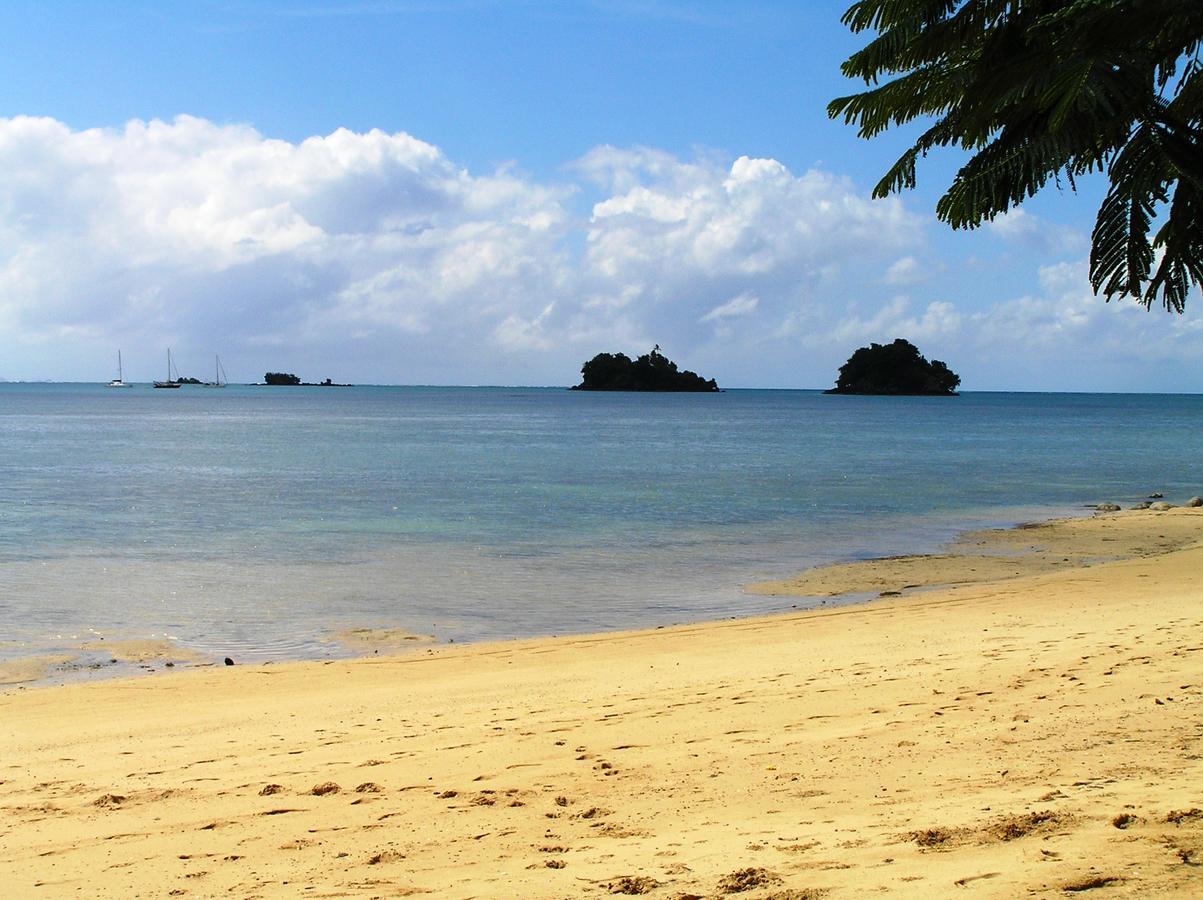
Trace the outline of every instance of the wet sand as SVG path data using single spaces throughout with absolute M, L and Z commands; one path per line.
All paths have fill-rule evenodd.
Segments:
M 13 896 L 511 896 L 554 897 L 644 893 L 661 897 L 1051 896 L 1198 896 L 1203 879 L 1203 510 L 1119 513 L 1018 531 L 1004 539 L 969 537 L 979 556 L 1006 558 L 1021 568 L 984 582 L 950 577 L 940 564 L 879 563 L 840 584 L 909 592 L 857 606 L 639 632 L 412 650 L 408 655 L 316 663 L 209 668 L 107 682 L 0 693 L 0 878 Z M 920 593 L 910 586 L 968 581 Z
M 180 665 L 210 665 L 214 662 L 208 656 L 164 638 L 117 639 L 95 636 L 87 640 L 68 642 L 67 646 L 54 652 L 0 660 L 0 686 L 31 684 L 57 679 L 80 679 L 88 677 L 120 674 L 129 675 L 139 670 L 153 671 L 158 668 Z

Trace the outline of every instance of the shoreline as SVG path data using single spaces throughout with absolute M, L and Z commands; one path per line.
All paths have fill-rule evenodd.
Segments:
M 961 516 L 962 527 L 948 530 L 949 538 L 924 542 L 931 550 L 880 557 L 856 558 L 805 567 L 784 578 L 747 582 L 733 588 L 743 597 L 775 597 L 808 601 L 806 605 L 788 604 L 773 610 L 731 611 L 702 618 L 607 628 L 600 631 L 559 629 L 552 631 L 464 640 L 442 640 L 430 633 L 415 633 L 393 624 L 342 623 L 309 636 L 311 643 L 333 649 L 325 654 L 246 659 L 234 649 L 204 649 L 165 634 L 104 633 L 89 626 L 87 635 L 29 648 L 29 652 L 0 658 L 0 692 L 172 674 L 192 668 L 220 668 L 228 654 L 237 664 L 264 665 L 354 659 L 446 644 L 471 646 L 521 640 L 613 634 L 785 614 L 798 610 L 865 604 L 879 597 L 905 595 L 946 586 L 1059 569 L 1060 551 L 1045 553 L 1035 546 L 1049 526 L 1097 517 L 1094 503 L 1033 520 L 1017 516 L 986 515 L 986 511 Z M 1075 567 L 1089 562 L 1072 543 L 1063 549 L 1072 557 L 1063 561 Z M 1121 547 L 1111 558 L 1128 558 L 1143 547 Z M 1001 519 L 1007 523 L 982 526 L 980 522 Z
M 1168 506 L 1164 509 L 1097 510 L 1092 514 L 1061 516 L 1007 527 L 965 530 L 938 552 L 881 557 L 813 567 L 787 578 L 746 585 L 748 592 L 767 596 L 842 597 L 852 594 L 876 594 L 880 596 L 905 596 L 908 592 L 1000 581 L 1173 552 L 1193 544 L 1198 538 L 1188 520 L 1165 516 L 1176 509 L 1190 512 L 1195 507 Z M 1158 523 L 1158 533 L 1124 530 L 1124 522 L 1141 515 L 1148 524 Z
M 167 679 L 136 678 L 0 693 L 4 721 L 21 723 L 0 733 L 0 794 L 7 813 L 0 871 L 15 892 L 57 896 L 83 889 L 108 896 L 351 894 L 590 896 L 643 893 L 653 896 L 856 897 L 885 889 L 902 896 L 946 895 L 967 888 L 980 897 L 1053 896 L 1096 888 L 1108 896 L 1191 896 L 1203 858 L 1203 586 L 1203 510 L 1176 509 L 1068 520 L 1089 564 L 878 599 L 867 603 L 633 632 L 429 647 L 400 656 L 179 671 Z M 1124 540 L 1151 554 L 1096 563 Z M 1177 547 L 1158 553 L 1159 534 L 1180 534 Z

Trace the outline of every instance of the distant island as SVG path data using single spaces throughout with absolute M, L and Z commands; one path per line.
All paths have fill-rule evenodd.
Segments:
M 898 337 L 889 345 L 872 344 L 856 350 L 845 364 L 840 368 L 836 386 L 824 393 L 833 394 L 896 395 L 955 395 L 961 380 L 944 362 L 937 360 L 928 361 L 912 343 Z
M 317 383 L 302 382 L 299 376 L 291 373 L 267 372 L 264 376 L 264 384 L 276 386 L 325 386 L 348 387 L 353 385 L 335 383 L 329 378 Z
M 571 388 L 572 390 L 595 391 L 688 392 L 715 392 L 720 391 L 714 379 L 707 380 L 691 371 L 679 371 L 677 365 L 662 354 L 658 344 L 648 353 L 633 361 L 624 354 L 601 353 L 582 365 L 582 383 Z

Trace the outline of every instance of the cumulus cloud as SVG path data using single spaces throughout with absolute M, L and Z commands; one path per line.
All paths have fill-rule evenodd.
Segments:
M 898 286 L 913 285 L 923 280 L 924 274 L 920 265 L 914 256 L 908 255 L 897 259 L 887 270 L 883 280 L 886 284 Z
M 1086 234 L 1074 228 L 1046 221 L 1022 208 L 1013 208 L 986 222 L 984 228 L 989 232 L 1007 241 L 1016 243 L 1026 248 L 1054 254 L 1079 254 L 1085 251 L 1089 244 Z
M 911 333 L 927 339 L 935 355 L 964 364 L 953 367 L 965 377 L 967 386 L 982 389 L 1045 389 L 1086 391 L 1197 390 L 1197 381 L 1181 380 L 1182 375 L 1193 371 L 1193 347 L 1203 329 L 1203 321 L 1195 312 L 1186 316 L 1167 316 L 1130 301 L 1105 302 L 1093 293 L 1088 280 L 1086 259 L 1036 267 L 1037 290 L 993 304 L 972 313 L 961 313 L 946 303 L 930 303 L 922 315 L 907 323 Z
M 125 348 L 135 378 L 141 353 L 156 361 L 167 343 L 182 357 L 220 351 L 254 378 L 264 367 L 318 365 L 344 378 L 410 381 L 502 380 L 545 381 L 574 371 L 581 353 L 612 345 L 633 351 L 657 341 L 686 348 L 715 338 L 715 324 L 730 338 L 737 319 L 778 320 L 840 279 L 850 255 L 872 244 L 877 257 L 913 242 L 913 220 L 898 201 L 871 202 L 840 176 L 815 170 L 797 175 L 775 160 L 700 155 L 686 161 L 657 150 L 598 148 L 571 166 L 567 180 L 543 183 L 505 168 L 483 174 L 466 172 L 433 146 L 407 134 L 335 132 L 294 143 L 266 138 L 251 128 L 182 116 L 171 121 L 131 122 L 121 128 L 78 131 L 49 118 L 0 119 L 0 328 L 7 346 L 24 348 L 27 369 L 57 346 L 60 360 Z
M 434 147 L 405 134 L 336 132 L 294 143 L 266 139 L 252 129 L 181 117 L 171 122 L 132 122 L 123 128 L 74 131 L 50 119 L 19 118 L 0 122 L 0 163 L 9 175 L 0 186 L 3 208 L 0 301 L 9 330 L 26 342 L 56 343 L 67 325 L 106 343 L 204 344 L 206 349 L 281 347 L 309 359 L 354 358 L 359 343 L 380 358 L 382 341 L 430 336 L 472 342 L 516 310 L 541 308 L 564 274 L 559 243 L 568 217 L 563 204 L 567 188 L 540 185 L 502 171 L 476 177 L 455 166 Z
M 868 317 L 850 316 L 822 335 L 823 342 L 835 341 L 845 345 L 855 345 L 873 342 L 882 342 L 896 336 L 904 336 L 911 341 L 930 342 L 960 337 L 965 319 L 950 303 L 943 301 L 931 301 L 921 311 L 913 312 L 910 297 L 896 296 Z
M 251 128 L 182 116 L 171 121 L 131 122 L 120 128 L 76 130 L 52 119 L 24 117 L 0 120 L 0 376 L 103 379 L 116 348 L 122 348 L 130 378 L 155 377 L 164 346 L 173 345 L 187 375 L 220 351 L 232 376 L 250 381 L 269 368 L 352 381 L 420 382 L 569 383 L 583 359 L 601 350 L 644 352 L 656 342 L 687 367 L 745 384 L 822 384 L 854 343 L 903 337 L 990 351 L 1015 343 L 1048 348 L 1060 340 L 1101 341 L 1119 321 L 1083 288 L 1080 267 L 1042 269 L 1037 290 L 972 313 L 944 297 L 881 296 L 881 283 L 914 289 L 925 248 L 925 221 L 897 199 L 874 201 L 848 178 L 818 168 L 795 174 L 779 161 L 699 152 L 686 160 L 658 149 L 599 147 L 567 166 L 557 181 L 537 180 L 509 166 L 478 174 L 466 171 L 431 144 L 404 133 L 338 131 L 296 142 L 269 139 Z M 1181 343 L 1200 333 L 1197 317 L 1176 323 Z M 1000 227 L 1022 232 L 1030 221 L 1013 213 Z

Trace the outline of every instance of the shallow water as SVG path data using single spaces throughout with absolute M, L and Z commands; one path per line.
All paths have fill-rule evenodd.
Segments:
M 957 398 L 864 398 L 785 391 L 730 391 L 715 395 L 588 394 L 553 389 L 352 387 L 346 388 L 107 389 L 101 385 L 0 385 L 0 657 L 44 651 L 98 634 L 131 637 L 167 636 L 213 655 L 268 659 L 338 655 L 327 635 L 346 626 L 388 626 L 455 641 L 656 625 L 789 608 L 793 601 L 746 595 L 739 585 L 826 561 L 932 549 L 966 528 L 1082 511 L 1083 504 L 1111 499 L 1125 504 L 1156 490 L 1177 501 L 1203 491 L 1203 397 L 1184 395 L 965 394 Z

